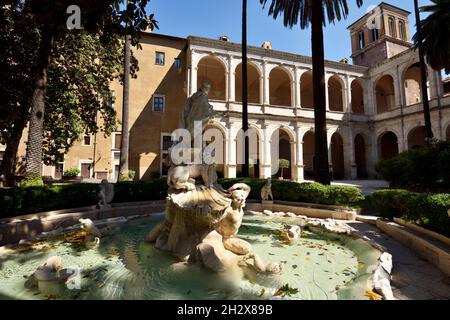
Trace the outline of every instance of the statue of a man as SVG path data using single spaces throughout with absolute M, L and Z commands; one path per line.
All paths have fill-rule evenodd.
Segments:
M 186 104 L 183 109 L 182 117 L 180 123 L 180 128 L 187 129 L 191 134 L 192 141 L 194 138 L 194 122 L 198 121 L 202 123 L 202 130 L 204 126 L 216 113 L 213 109 L 213 106 L 209 104 L 208 95 L 210 91 L 211 87 L 209 81 L 205 80 L 202 84 L 201 88 L 193 95 L 188 99 Z

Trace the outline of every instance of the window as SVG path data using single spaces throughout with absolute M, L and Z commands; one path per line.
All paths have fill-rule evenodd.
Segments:
M 372 29 L 371 32 L 372 38 L 372 42 L 374 42 L 378 40 L 379 38 L 379 33 L 378 29 L 374 28 L 376 29 Z
M 181 59 L 179 58 L 175 58 L 174 63 L 175 68 L 181 68 L 182 64 Z
M 393 37 L 397 36 L 395 34 L 395 21 L 394 17 L 390 16 L 389 19 L 389 35 Z
M 122 137 L 121 133 L 116 133 L 114 134 L 113 143 L 113 149 L 119 150 L 121 147 L 121 135 Z
M 164 65 L 165 63 L 165 53 L 163 52 L 156 52 L 156 57 L 155 64 L 158 65 Z
M 91 136 L 89 135 L 84 135 L 83 140 L 83 145 L 86 146 L 90 146 L 91 144 Z
M 113 159 L 116 160 L 120 160 L 120 152 L 113 152 Z
M 173 146 L 174 142 L 173 143 L 171 134 L 163 133 L 161 135 L 161 175 L 167 175 L 169 168 L 168 163 L 169 149 Z
M 365 38 L 364 31 L 360 31 L 359 34 L 359 49 L 363 49 L 365 46 Z
M 399 33 L 400 39 L 405 40 L 406 40 L 406 36 L 405 25 L 404 21 L 399 21 Z
M 160 95 L 155 95 L 153 98 L 153 111 L 156 112 L 164 112 L 165 99 L 164 96 Z

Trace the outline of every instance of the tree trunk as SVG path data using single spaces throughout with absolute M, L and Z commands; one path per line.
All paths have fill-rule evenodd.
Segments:
M 22 134 L 28 120 L 29 105 L 29 101 L 26 101 L 21 107 L 19 117 L 15 119 L 11 134 L 6 143 L 6 148 L 4 156 L 0 168 L 0 174 L 3 175 L 7 186 L 13 187 L 15 183 L 16 164 L 17 160 L 17 154 Z
M 312 55 L 313 77 L 313 95 L 314 105 L 315 127 L 315 154 L 316 158 L 315 177 L 316 182 L 329 185 L 330 181 L 328 157 L 326 121 L 326 96 L 324 56 L 323 27 L 323 5 L 321 1 L 312 1 Z
M 125 39 L 125 45 L 124 68 L 123 95 L 122 118 L 122 131 L 121 150 L 120 155 L 119 178 L 123 178 L 128 177 L 128 172 L 129 168 L 128 164 L 129 156 L 129 101 L 130 79 L 130 40 L 130 36 L 126 34 Z
M 30 122 L 28 136 L 26 156 L 26 175 L 41 175 L 42 161 L 42 149 L 43 131 L 45 104 L 45 93 L 47 85 L 48 75 L 48 70 L 50 63 L 54 35 L 49 28 L 43 27 L 42 30 L 42 37 L 37 58 L 36 71 L 36 76 L 34 84 L 34 88 L 32 96 Z
M 242 127 L 244 134 L 244 163 L 242 169 L 242 176 L 247 178 L 249 175 L 249 140 L 246 134 L 248 130 L 248 75 L 247 42 L 247 0 L 243 0 L 242 25 L 242 122 L 243 120 Z

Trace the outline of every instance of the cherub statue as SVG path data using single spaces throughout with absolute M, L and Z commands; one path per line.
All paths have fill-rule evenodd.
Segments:
M 245 203 L 251 189 L 248 185 L 241 183 L 237 183 L 227 190 L 232 200 L 231 206 L 226 210 L 225 217 L 220 221 L 216 230 L 222 236 L 224 247 L 228 250 L 240 255 L 244 255 L 249 253 L 251 249 L 251 245 L 247 242 L 236 237 L 237 234 L 241 225 L 244 214 L 243 209 L 245 207 Z
M 261 190 L 261 197 L 262 201 L 268 201 L 270 197 L 273 202 L 273 196 L 271 188 L 272 186 L 271 180 L 269 177 L 266 181 L 266 183 Z

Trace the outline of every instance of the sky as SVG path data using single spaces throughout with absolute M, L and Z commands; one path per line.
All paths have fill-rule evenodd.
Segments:
M 154 13 L 159 25 L 159 30 L 154 30 L 155 33 L 187 38 L 190 35 L 216 39 L 220 36 L 225 35 L 229 37 L 232 42 L 241 43 L 242 11 L 242 0 L 150 0 L 147 12 Z M 286 52 L 311 56 L 310 29 L 301 30 L 299 26 L 295 26 L 291 29 L 285 28 L 280 17 L 276 20 L 268 16 L 268 8 L 271 0 L 269 0 L 264 11 L 258 0 L 248 0 L 248 44 L 260 47 L 265 40 L 271 41 L 273 49 Z M 324 31 L 325 55 L 326 59 L 338 61 L 344 58 L 349 58 L 351 54 L 350 36 L 347 27 L 365 14 L 370 6 L 379 4 L 382 0 L 364 0 L 361 8 L 357 7 L 355 0 L 348 0 L 349 6 L 349 15 L 346 20 L 337 21 L 333 24 L 327 26 Z M 388 0 L 387 2 L 412 12 L 410 19 L 411 35 L 415 34 L 414 0 Z M 419 0 L 419 6 L 430 4 L 430 0 Z

